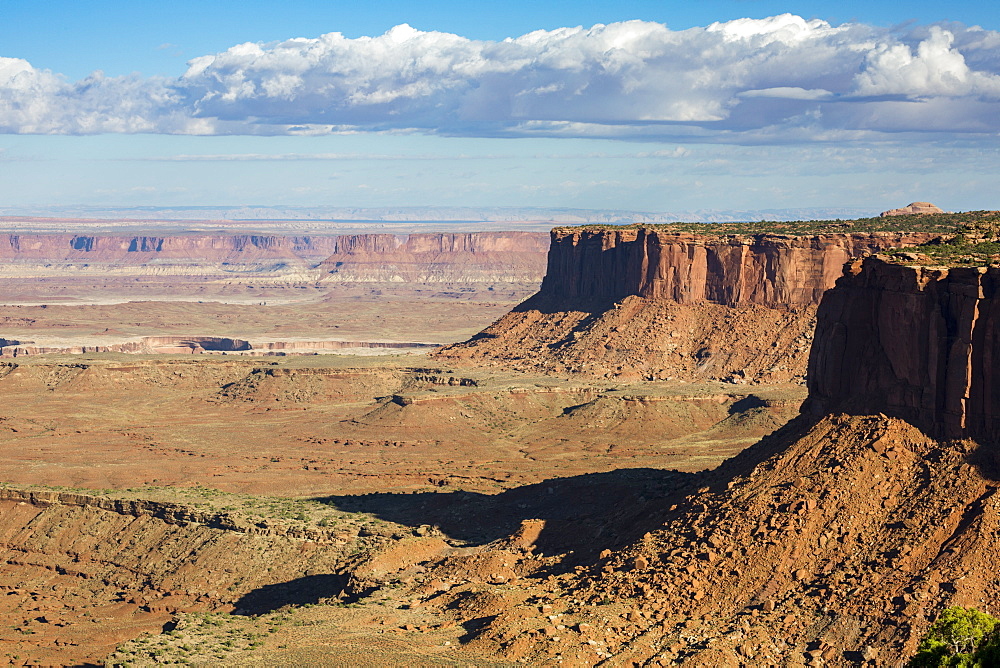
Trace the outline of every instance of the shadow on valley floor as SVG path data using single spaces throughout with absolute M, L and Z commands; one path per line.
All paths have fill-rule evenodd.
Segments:
M 519 530 L 524 520 L 540 520 L 544 522 L 533 542 L 535 554 L 559 554 L 573 552 L 573 557 L 563 561 L 564 565 L 591 563 L 602 550 L 619 548 L 658 528 L 672 516 L 684 511 L 684 498 L 702 488 L 719 493 L 725 491 L 733 478 L 747 473 L 810 429 L 816 419 L 800 416 L 714 470 L 696 473 L 646 468 L 619 469 L 615 471 L 552 479 L 490 495 L 460 491 L 405 494 L 379 493 L 355 496 L 332 496 L 315 499 L 344 511 L 370 513 L 382 519 L 413 527 L 435 525 L 449 538 L 472 545 L 479 545 L 507 538 Z
M 246 594 L 235 603 L 235 614 L 246 615 L 259 615 L 275 611 L 287 605 L 298 606 L 318 603 L 323 599 L 337 596 L 343 591 L 348 579 L 346 575 L 322 574 L 302 577 L 291 581 L 264 586 Z
M 700 475 L 659 469 L 635 468 L 549 480 L 512 489 L 496 495 L 490 495 L 461 491 L 405 494 L 377 493 L 358 496 L 334 496 L 317 499 L 343 511 L 371 513 L 382 519 L 414 527 L 425 525 L 436 526 L 451 539 L 479 545 L 505 538 L 516 532 L 524 520 L 544 520 L 544 527 L 534 542 L 536 553 L 551 554 L 573 551 L 580 560 L 592 557 L 591 553 L 635 539 L 633 527 L 655 525 L 675 496 L 679 499 L 693 490 Z

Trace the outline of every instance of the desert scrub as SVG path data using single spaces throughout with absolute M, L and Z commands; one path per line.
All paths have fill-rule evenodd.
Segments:
M 993 216 L 977 221 L 964 224 L 952 233 L 917 246 L 895 249 L 887 254 L 891 262 L 903 264 L 915 264 L 955 267 L 982 266 L 1000 266 L 1000 214 L 993 212 Z
M 112 499 L 139 500 L 185 505 L 203 512 L 217 514 L 252 524 L 267 523 L 277 520 L 278 524 L 297 522 L 327 528 L 347 527 L 370 521 L 370 514 L 345 512 L 338 509 L 327 500 L 261 496 L 231 493 L 199 485 L 185 488 L 150 486 L 115 490 L 111 489 L 95 489 L 61 486 L 34 485 L 26 486 L 0 482 L 0 489 L 11 489 L 34 491 L 68 492 L 92 496 L 101 496 Z
M 996 211 L 970 211 L 961 213 L 916 214 L 843 220 L 771 221 L 719 223 L 705 222 L 701 223 L 679 222 L 663 224 L 629 224 L 625 225 L 597 224 L 557 227 L 557 231 L 586 231 L 590 232 L 646 229 L 665 232 L 713 235 L 739 235 L 774 234 L 798 236 L 804 235 L 844 233 L 903 232 L 917 232 L 946 234 L 953 233 L 963 225 L 974 224 L 994 219 L 998 216 Z
M 175 628 L 166 633 L 141 637 L 121 645 L 104 661 L 107 666 L 141 666 L 167 664 L 212 663 L 241 651 L 256 649 L 264 645 L 267 638 L 291 619 L 287 614 L 273 613 L 251 618 L 220 613 L 183 613 L 178 616 Z

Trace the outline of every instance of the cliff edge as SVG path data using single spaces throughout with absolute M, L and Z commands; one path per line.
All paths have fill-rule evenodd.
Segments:
M 879 413 L 902 418 L 936 437 L 995 439 L 1000 431 L 1000 397 L 995 379 L 1000 368 L 998 320 L 1000 313 L 1000 267 L 932 267 L 899 265 L 874 256 L 849 263 L 834 289 L 826 295 L 819 310 L 815 341 L 810 357 L 809 400 L 806 408 L 812 413 L 823 414 L 837 411 Z
M 651 228 L 603 229 L 553 229 L 546 274 L 539 296 L 570 300 L 589 299 L 617 300 L 632 295 L 653 299 L 667 299 L 680 303 L 708 302 L 726 305 L 753 304 L 775 308 L 817 305 L 823 292 L 833 285 L 846 261 L 863 253 L 901 245 L 917 244 L 929 238 L 926 233 L 873 232 L 865 233 L 794 235 L 775 234 L 721 235 L 663 231 Z
M 832 287 L 846 261 L 861 254 L 926 241 L 935 233 L 894 231 L 788 234 L 759 232 L 750 234 L 705 234 L 685 230 L 634 227 L 628 228 L 558 228 L 552 231 L 545 278 L 538 293 L 469 341 L 441 349 L 438 355 L 535 371 L 576 372 L 605 377 L 752 382 L 802 381 L 815 322 L 815 309 L 824 291 Z M 716 232 L 715 226 L 699 226 Z
M 521 284 L 534 291 L 544 271 L 547 235 L 543 233 L 513 231 L 509 232 L 448 233 L 417 233 L 402 237 L 390 234 L 345 235 L 338 238 L 332 254 L 319 265 L 323 281 L 341 283 L 365 283 L 480 284 L 484 283 Z

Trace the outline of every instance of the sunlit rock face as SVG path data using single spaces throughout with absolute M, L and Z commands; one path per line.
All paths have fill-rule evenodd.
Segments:
M 846 261 L 867 252 L 925 241 L 928 235 L 890 232 L 794 236 L 767 234 L 719 236 L 668 232 L 645 228 L 616 230 L 554 229 L 546 274 L 540 295 L 569 298 L 620 299 L 630 295 L 688 303 L 703 301 L 726 305 L 755 304 L 771 307 L 800 306 L 818 303 L 823 292 L 833 286 Z
M 917 214 L 927 214 L 944 213 L 944 211 L 932 203 L 926 202 L 912 202 L 906 206 L 896 209 L 892 209 L 881 213 L 880 217 Z

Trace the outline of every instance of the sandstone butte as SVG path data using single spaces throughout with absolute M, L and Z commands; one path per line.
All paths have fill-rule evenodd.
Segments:
M 888 248 L 920 243 L 937 235 L 933 232 L 877 231 L 872 232 L 777 234 L 712 234 L 713 228 L 705 225 L 706 233 L 679 232 L 653 228 L 558 228 L 552 231 L 545 277 L 538 293 L 471 340 L 442 349 L 441 356 L 539 370 L 583 372 L 601 376 L 778 382 L 803 379 L 816 310 L 823 293 L 832 287 L 847 259 Z
M 906 206 L 897 209 L 893 209 L 880 213 L 881 217 L 916 214 L 928 214 L 943 213 L 943 210 L 931 203 L 927 202 L 913 202 Z

